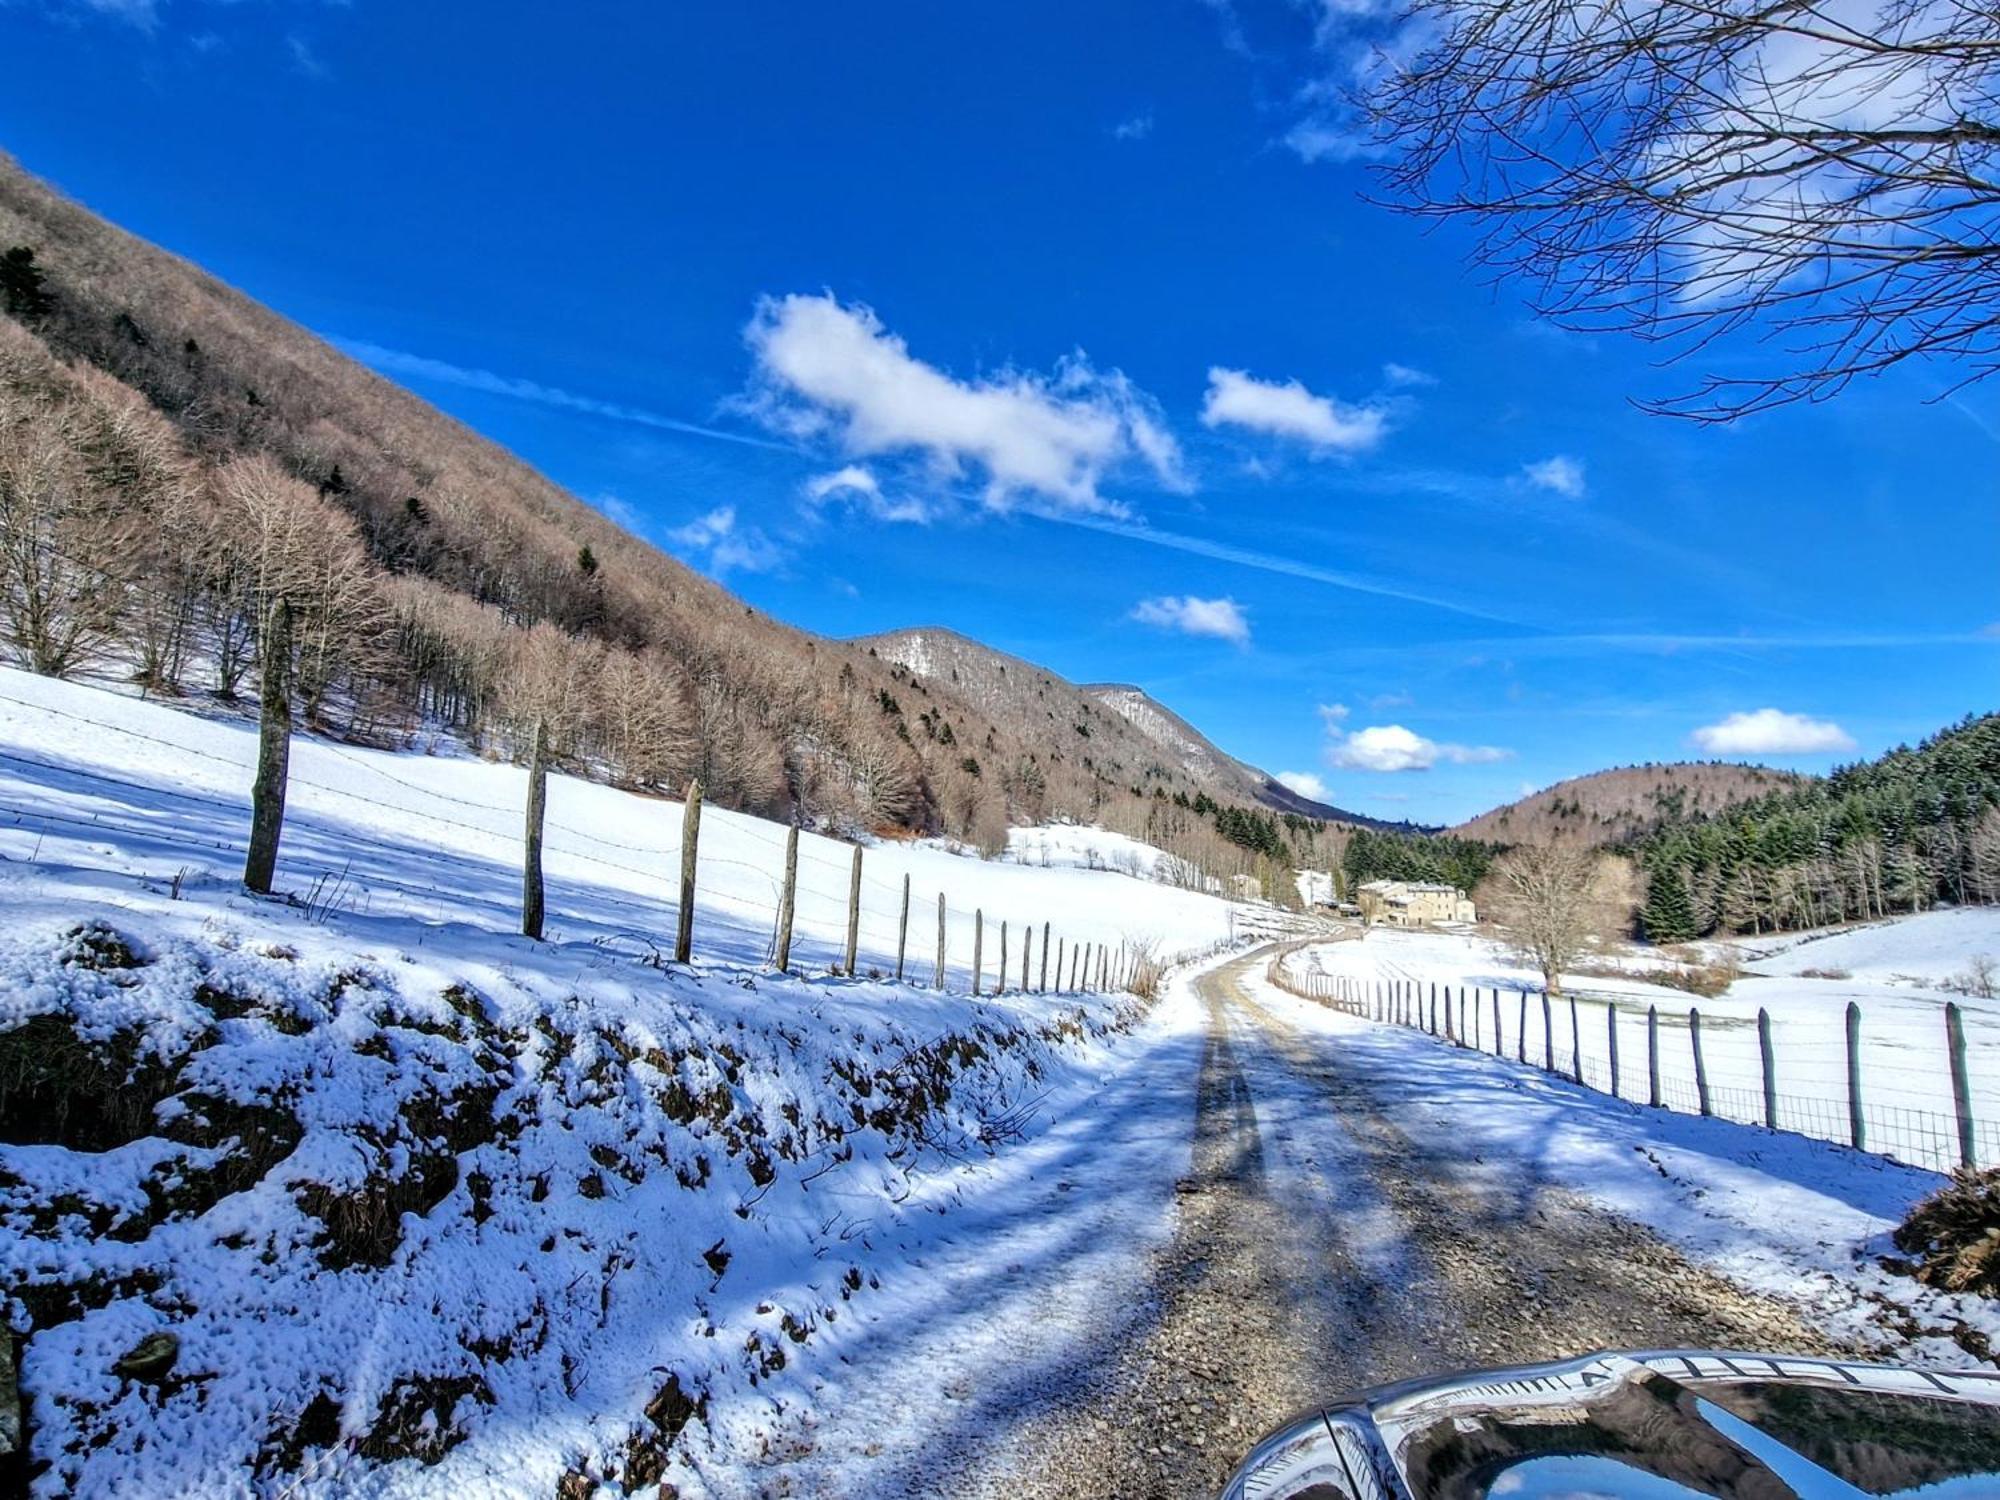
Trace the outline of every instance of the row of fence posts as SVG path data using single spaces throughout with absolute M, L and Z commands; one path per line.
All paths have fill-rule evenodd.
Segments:
M 1296 992 L 1380 1023 L 1411 1026 L 1464 1047 L 1484 1051 L 1480 988 L 1427 985 L 1411 980 L 1363 980 L 1348 976 L 1317 974 L 1307 976 L 1304 989 L 1280 967 L 1279 982 Z M 1962 1012 L 1956 1001 L 1945 1005 L 1945 1026 L 1960 1164 L 1968 1169 L 1977 1166 L 1977 1147 Z M 1863 1104 L 1860 1007 L 1850 1000 L 1845 1009 L 1846 1094 L 1849 1144 L 1857 1150 L 1868 1150 Z M 1769 1012 L 1760 1006 L 1757 1016 L 1764 1126 L 1779 1130 L 1777 1067 Z M 1689 1007 L 1688 1022 L 1699 1114 L 1714 1114 L 1698 1008 Z M 1662 1108 L 1659 1007 L 1647 1006 L 1648 1105 Z M 1622 1097 L 1616 1004 L 1606 1002 L 1610 1095 Z M 1552 997 L 1545 990 L 1539 994 L 1543 1025 L 1542 1069 L 1555 1073 L 1555 1026 Z M 1585 1085 L 1578 1000 L 1566 996 L 1572 1037 L 1572 1080 Z M 1528 1065 L 1527 1024 L 1531 991 L 1519 991 L 1516 1061 Z M 1494 1056 L 1504 1056 L 1501 990 L 1493 988 L 1490 993 Z
M 1077 943 L 1053 932 L 1051 923 L 1042 923 L 1037 968 L 1034 926 L 1026 923 L 1021 929 L 1018 992 L 1049 992 L 1052 958 L 1056 991 L 1117 992 L 1130 986 L 1144 955 L 1124 944 L 1115 949 L 1101 942 Z M 692 957 L 702 799 L 699 781 L 690 784 L 684 804 L 679 899 L 673 961 L 687 965 Z M 530 937 L 541 937 L 543 901 L 540 859 L 545 790 L 531 763 L 523 895 L 523 932 Z M 778 972 L 791 973 L 800 830 L 794 825 L 787 833 L 783 877 L 773 941 L 773 962 Z M 852 978 L 857 972 L 864 849 L 852 847 L 844 945 L 838 971 Z M 901 983 L 906 976 L 911 909 L 911 876 L 903 876 L 894 978 Z M 982 909 L 974 909 L 972 995 L 984 995 L 986 924 Z M 947 971 L 947 904 L 942 892 L 937 899 L 937 929 L 933 986 L 944 990 Z M 1011 928 L 1004 920 L 998 926 L 998 955 L 991 995 L 1007 991 Z

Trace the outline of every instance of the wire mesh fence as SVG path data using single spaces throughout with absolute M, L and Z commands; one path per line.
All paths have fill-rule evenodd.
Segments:
M 1929 1040 L 1906 1024 L 1871 1026 L 1857 1003 L 1849 1001 L 1838 1026 L 1822 1019 L 1810 1035 L 1797 1020 L 1776 1028 L 1766 1008 L 1752 1016 L 1717 1007 L 1661 1007 L 1629 998 L 1554 996 L 1541 990 L 1445 985 L 1425 981 L 1306 972 L 1278 961 L 1270 975 L 1281 988 L 1376 1023 L 1416 1029 L 1443 1042 L 1537 1068 L 1634 1104 L 1810 1136 L 1933 1170 L 2000 1165 L 2000 1099 L 1986 1082 L 2000 1077 L 1991 1047 L 1975 1053 L 1966 1044 L 1963 1016 L 1956 1001 L 1941 1005 Z

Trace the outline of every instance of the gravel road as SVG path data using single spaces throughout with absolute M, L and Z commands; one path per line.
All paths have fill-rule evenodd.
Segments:
M 1193 1170 L 1178 1186 L 1179 1226 L 1152 1272 L 1152 1292 L 1108 1367 L 1080 1373 L 1070 1394 L 1026 1420 L 983 1455 L 956 1455 L 954 1493 L 1034 1500 L 1212 1496 L 1251 1441 L 1301 1406 L 1344 1389 L 1453 1368 L 1549 1359 L 1606 1347 L 1707 1345 L 1838 1353 L 1786 1308 L 1695 1267 L 1647 1231 L 1549 1183 L 1460 1154 L 1450 1140 L 1414 1136 L 1369 1078 L 1255 1003 L 1242 981 L 1269 959 L 1262 951 L 1212 971 L 1198 982 L 1207 1013 Z

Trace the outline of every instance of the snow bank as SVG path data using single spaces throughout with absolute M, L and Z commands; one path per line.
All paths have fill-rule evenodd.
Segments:
M 1759 975 L 1798 976 L 1807 971 L 1844 971 L 1852 977 L 1881 984 L 1906 984 L 1931 987 L 1958 981 L 1982 955 L 2000 965 L 2000 908 L 1975 907 L 1940 910 L 1863 925 L 1825 931 L 1733 940 L 1749 970 Z

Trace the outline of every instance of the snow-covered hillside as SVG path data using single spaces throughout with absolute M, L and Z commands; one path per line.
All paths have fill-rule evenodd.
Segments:
M 254 727 L 236 719 L 207 719 L 88 687 L 0 669 L 0 852 L 41 888 L 118 899 L 138 882 L 162 887 L 183 870 L 182 895 L 225 900 L 240 879 L 255 742 Z M 457 754 L 391 754 L 302 737 L 296 741 L 278 885 L 361 921 L 407 920 L 427 929 L 517 930 L 525 771 Z M 1230 907 L 1222 900 L 1076 866 L 986 862 L 933 844 L 877 843 L 865 851 L 861 964 L 894 971 L 905 876 L 912 898 L 907 972 L 933 975 L 939 894 L 946 900 L 951 985 L 969 989 L 975 911 L 988 918 L 985 970 L 990 981 L 998 958 L 997 923 L 1009 922 L 1018 963 L 1022 928 L 1045 924 L 1069 945 L 1138 942 L 1193 949 L 1228 936 Z M 680 857 L 681 805 L 559 775 L 551 778 L 545 857 L 551 939 L 631 955 L 672 943 Z M 766 821 L 710 807 L 701 826 L 695 954 L 698 961 L 757 962 L 771 946 L 783 866 L 785 829 Z M 812 834 L 802 836 L 794 959 L 800 969 L 825 971 L 843 946 L 852 846 Z

